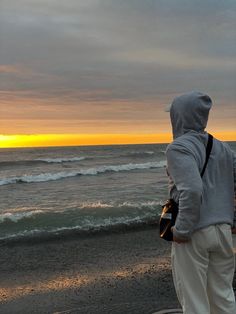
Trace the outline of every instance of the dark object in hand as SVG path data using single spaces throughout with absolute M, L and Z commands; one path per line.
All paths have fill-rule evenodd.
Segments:
M 162 207 L 162 213 L 160 219 L 160 237 L 165 240 L 169 241 L 173 241 L 173 234 L 171 229 L 175 224 L 176 219 L 178 212 L 178 205 L 173 199 L 169 199 Z

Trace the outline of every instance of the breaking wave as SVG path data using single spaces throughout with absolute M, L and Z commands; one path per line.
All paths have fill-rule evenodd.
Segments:
M 133 163 L 117 165 L 106 165 L 92 168 L 84 169 L 73 171 L 68 171 L 53 173 L 44 173 L 36 175 L 26 175 L 6 178 L 0 179 L 0 185 L 14 184 L 19 183 L 31 183 L 42 182 L 53 181 L 62 179 L 72 177 L 83 175 L 97 175 L 108 172 L 133 171 L 131 170 L 145 169 L 158 168 L 166 166 L 166 161 L 161 161 L 159 162 L 151 162 L 135 164 Z
M 48 163 L 56 163 L 71 162 L 75 162 L 80 161 L 86 159 L 86 157 L 73 157 L 69 158 L 48 158 L 36 159 L 34 160 Z
M 0 223 L 3 223 L 7 221 L 11 221 L 16 223 L 17 222 L 23 219 L 32 217 L 39 214 L 43 213 L 43 211 L 41 210 L 36 210 L 34 211 L 23 212 L 15 213 L 9 213 L 9 212 L 2 214 L 0 214 Z
M 96 233 L 101 232 L 117 231 L 121 231 L 125 229 L 135 229 L 142 226 L 154 225 L 158 224 L 159 217 L 158 213 L 154 214 L 145 214 L 134 217 L 122 216 L 124 217 L 112 217 L 99 220 L 89 219 L 91 218 L 84 219 L 83 224 L 79 225 L 64 227 L 56 227 L 48 229 L 34 228 L 30 230 L 25 229 L 25 230 L 14 233 L 11 233 L 0 237 L 0 241 L 6 241 L 19 240 L 26 239 L 24 240 L 35 238 L 40 240 L 40 243 L 44 239 L 49 239 L 55 237 L 63 237 L 67 235 L 79 234 L 83 235 Z

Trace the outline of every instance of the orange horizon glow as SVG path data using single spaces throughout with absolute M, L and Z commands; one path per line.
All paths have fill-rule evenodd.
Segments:
M 40 134 L 24 135 L 20 134 L 12 135 L 0 135 L 0 148 L 9 148 L 32 147 L 41 147 L 64 146 L 79 146 L 102 145 L 111 145 L 134 144 L 141 144 L 164 143 L 168 143 L 172 141 L 172 135 L 169 133 L 160 133 L 158 134 Z M 217 138 L 224 141 L 236 141 L 236 131 L 226 131 L 222 132 L 210 132 Z

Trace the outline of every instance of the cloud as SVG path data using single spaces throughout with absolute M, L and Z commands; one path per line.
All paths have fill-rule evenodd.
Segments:
M 235 1 L 205 0 L 190 1 L 186 0 L 128 0 L 70 0 L 66 1 L 48 0 L 35 1 L 31 0 L 3 0 L 0 5 L 0 29 L 1 52 L 0 56 L 1 92 L 1 101 L 2 118 L 11 116 L 17 118 L 24 115 L 31 119 L 39 114 L 42 119 L 47 116 L 60 120 L 63 116 L 69 120 L 78 115 L 76 108 L 84 118 L 99 119 L 128 119 L 132 122 L 140 119 L 145 116 L 146 108 L 152 104 L 154 112 L 162 104 L 170 102 L 174 96 L 189 90 L 196 89 L 208 92 L 216 103 L 216 108 L 224 106 L 226 112 L 231 112 L 230 105 L 235 102 L 236 94 L 235 90 L 236 80 L 235 74 L 236 64 L 236 5 Z M 19 110 L 11 110 L 17 102 L 19 108 L 26 108 L 21 114 Z M 9 110 L 2 109 L 7 103 Z M 63 105 L 67 110 L 62 111 Z M 149 114 L 146 120 L 150 119 Z
M 22 73 L 22 69 L 21 66 L 11 65 L 0 65 L 0 73 L 4 74 L 5 73 L 11 73 L 18 74 Z

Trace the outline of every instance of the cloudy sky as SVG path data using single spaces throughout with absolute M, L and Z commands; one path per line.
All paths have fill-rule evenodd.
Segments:
M 214 104 L 209 125 L 210 130 L 218 132 L 235 130 L 236 108 L 236 0 L 65 0 L 0 0 L 0 134 L 77 133 L 170 133 L 169 116 L 163 109 L 176 95 L 192 90 L 199 90 L 207 93 L 212 97 Z

